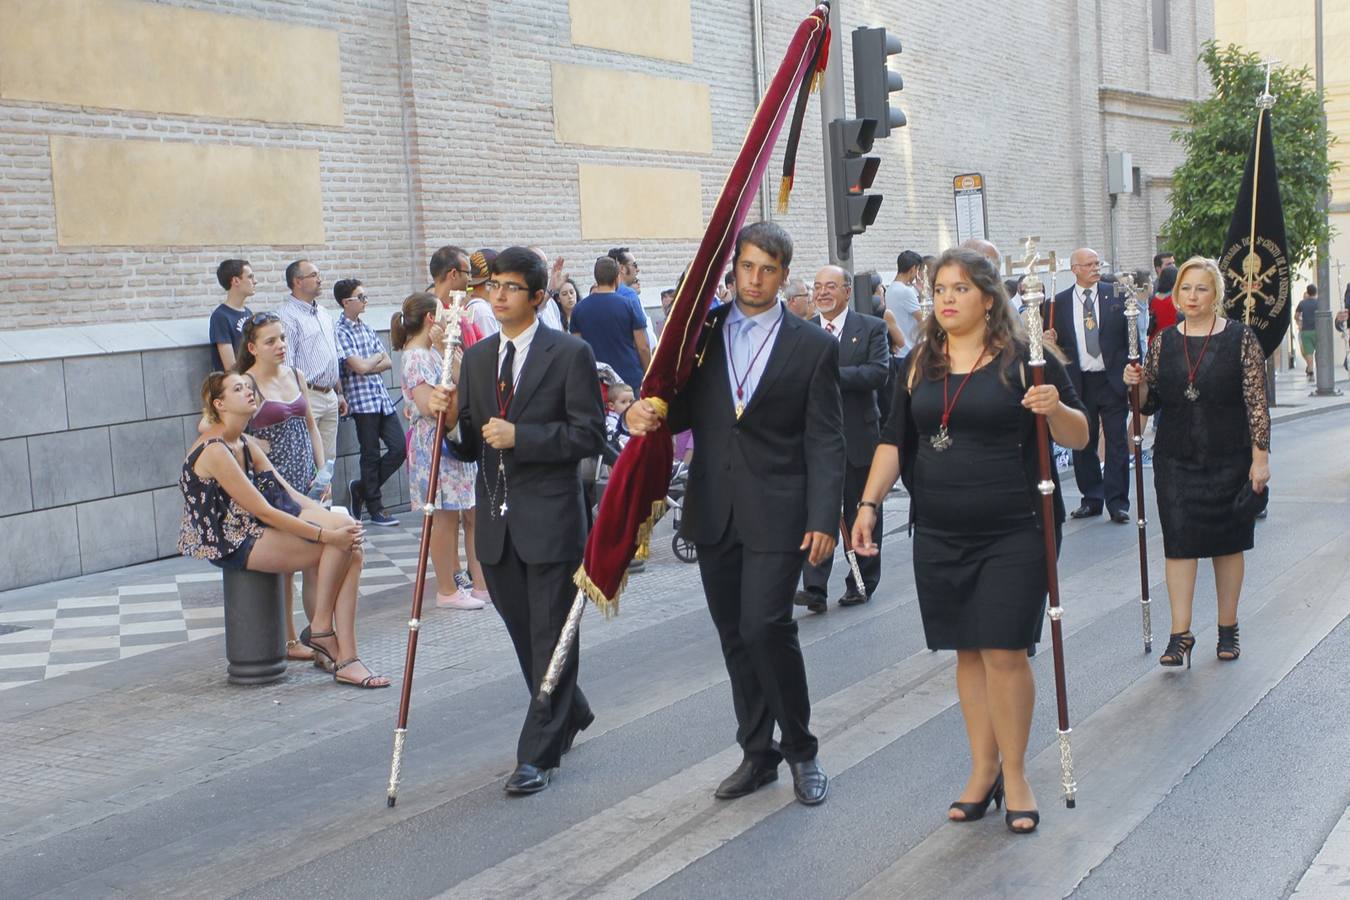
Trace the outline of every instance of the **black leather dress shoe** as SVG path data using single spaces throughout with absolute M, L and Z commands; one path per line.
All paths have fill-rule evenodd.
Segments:
M 1117 524 L 1127 524 L 1131 521 L 1129 513 L 1123 510 L 1119 510 L 1114 512 L 1110 513 L 1110 517 L 1111 521 Z
M 564 731 L 564 735 L 561 752 L 563 754 L 569 752 L 573 745 L 575 738 L 579 732 L 584 730 L 590 726 L 593 722 L 595 717 L 593 712 L 588 712 L 585 717 L 579 720 L 574 718 Z
M 812 806 L 820 804 L 825 800 L 828 790 L 828 777 L 816 760 L 812 760 L 789 764 L 794 780 L 794 792 L 798 801 L 805 805 Z
M 828 607 L 826 598 L 822 596 L 806 590 L 799 590 L 794 595 L 794 604 L 800 606 L 805 606 L 811 613 L 821 613 L 826 612 Z
M 1092 518 L 1100 515 L 1101 509 L 1095 509 L 1086 504 L 1084 504 L 1079 507 L 1070 513 L 1071 518 L 1077 519 Z
M 849 588 L 837 602 L 841 606 L 852 606 L 864 604 L 870 600 L 868 596 L 855 588 Z
M 772 767 L 762 766 L 749 759 L 745 759 L 717 788 L 714 795 L 718 799 L 733 799 L 749 795 L 765 785 L 777 781 L 777 766 Z
M 542 769 L 529 764 L 521 763 L 516 768 L 505 784 L 504 789 L 508 794 L 517 795 L 526 795 L 536 793 L 548 787 L 552 769 Z

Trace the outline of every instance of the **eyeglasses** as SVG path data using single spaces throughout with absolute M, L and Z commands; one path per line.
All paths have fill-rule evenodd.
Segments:
M 313 278 L 317 279 L 321 277 L 319 272 L 316 271 L 311 273 L 304 275 L 299 276 L 297 280 L 307 280 Z
M 839 283 L 835 282 L 827 282 L 823 283 L 814 283 L 813 288 L 814 292 L 819 292 L 827 290 L 832 292 L 833 291 L 838 290 L 843 286 Z
M 349 297 L 348 300 L 353 300 L 361 302 L 367 302 L 368 298 L 366 294 L 362 293 L 360 294 L 354 294 Z
M 511 293 L 529 292 L 529 288 L 525 285 L 512 282 L 505 282 L 493 280 L 484 281 L 484 287 L 490 292 L 495 292 L 499 290 L 504 290 Z

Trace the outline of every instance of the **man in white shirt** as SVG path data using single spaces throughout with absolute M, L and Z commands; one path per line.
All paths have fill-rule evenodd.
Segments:
M 896 359 L 902 359 L 911 352 L 919 336 L 919 326 L 922 319 L 917 291 L 914 285 L 923 263 L 922 256 L 913 250 L 906 250 L 897 256 L 897 273 L 893 281 L 886 287 L 886 307 L 893 312 L 904 338 L 904 345 L 893 352 Z
M 1128 342 L 1123 299 L 1107 286 L 1100 285 L 1100 259 L 1093 249 L 1080 248 L 1071 255 L 1071 269 L 1075 276 L 1075 285 L 1057 294 L 1045 318 L 1050 327 L 1044 333 L 1046 339 L 1057 345 L 1067 358 L 1066 369 L 1088 412 L 1089 446 L 1073 453 L 1076 482 L 1082 495 L 1082 504 L 1069 514 L 1074 518 L 1096 518 L 1105 509 L 1113 523 L 1129 524 L 1128 451 L 1125 424 L 1128 402 L 1123 379 Z M 1103 466 L 1097 452 L 1099 427 L 1106 440 L 1106 458 Z

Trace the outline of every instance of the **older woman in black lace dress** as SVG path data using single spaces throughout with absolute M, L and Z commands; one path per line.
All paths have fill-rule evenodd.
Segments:
M 1154 449 L 1154 476 L 1164 544 L 1166 578 L 1171 610 L 1171 633 L 1168 647 L 1158 660 L 1164 666 L 1188 665 L 1196 637 L 1191 630 L 1192 606 L 1199 558 L 1212 558 L 1218 605 L 1218 658 L 1229 662 L 1239 657 L 1237 610 L 1244 574 L 1244 552 L 1254 547 L 1254 517 L 1235 512 L 1235 501 L 1249 480 L 1254 494 L 1264 493 L 1269 477 L 1270 420 L 1266 400 L 1264 355 L 1251 329 L 1223 315 L 1224 280 L 1214 261 L 1196 256 L 1178 268 L 1173 298 L 1182 320 L 1154 336 L 1144 364 L 1125 367 L 1124 382 L 1141 385 L 1141 405 L 1145 415 L 1162 409 Z

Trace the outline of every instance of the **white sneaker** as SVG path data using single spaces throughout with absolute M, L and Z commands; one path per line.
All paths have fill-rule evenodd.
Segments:
M 473 599 L 481 601 L 486 604 L 492 602 L 490 592 L 486 590 L 479 591 L 475 589 L 470 591 L 470 595 Z
M 439 608 L 444 608 L 466 610 L 476 610 L 484 608 L 484 602 L 474 598 L 461 588 L 451 595 L 437 594 L 435 605 Z
M 458 570 L 453 574 L 453 579 L 456 585 L 463 591 L 468 591 L 472 589 L 473 582 L 471 577 L 467 571 L 463 570 Z

